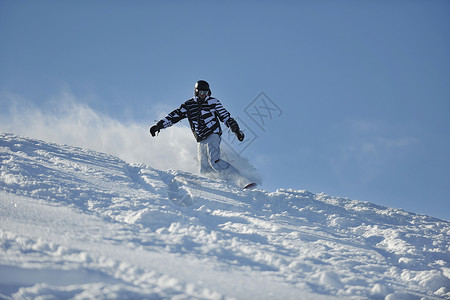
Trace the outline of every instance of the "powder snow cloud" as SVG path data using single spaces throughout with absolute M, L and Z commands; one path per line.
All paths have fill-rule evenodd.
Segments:
M 196 172 L 196 144 L 189 129 L 185 126 L 175 126 L 161 134 L 156 138 L 152 138 L 148 131 L 150 124 L 131 122 L 122 122 L 96 111 L 78 99 L 71 92 L 63 91 L 57 98 L 48 101 L 44 106 L 37 107 L 27 100 L 17 95 L 7 94 L 0 95 L 1 116 L 0 123 L 0 130 L 4 132 L 11 132 L 17 134 L 45 140 L 57 143 L 68 144 L 108 153 L 120 157 L 128 162 L 149 164 L 155 168 L 164 169 L 179 169 L 191 172 Z

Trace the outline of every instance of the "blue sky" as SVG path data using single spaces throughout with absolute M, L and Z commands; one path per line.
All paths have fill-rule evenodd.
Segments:
M 262 173 L 264 189 L 291 188 L 356 199 L 448 219 L 450 210 L 450 134 L 450 1 L 192 1 L 17 1 L 1 0 L 0 5 L 0 101 L 4 121 L 14 100 L 18 108 L 39 110 L 43 116 L 63 90 L 95 112 L 124 124 L 143 124 L 147 127 L 189 98 L 197 79 L 205 79 L 210 83 L 213 93 L 233 115 L 243 122 L 253 142 L 241 152 Z M 3 121 L 1 129 L 29 135 L 26 127 L 27 119 L 15 123 Z M 268 104 L 279 109 L 269 116 L 259 97 L 263 91 Z M 147 153 L 153 158 L 168 154 L 160 150 Z M 162 143 L 160 137 L 153 139 L 146 135 L 146 143 Z M 255 113 L 259 106 L 264 121 L 262 127 Z M 63 132 L 64 128 L 54 128 L 53 136 Z

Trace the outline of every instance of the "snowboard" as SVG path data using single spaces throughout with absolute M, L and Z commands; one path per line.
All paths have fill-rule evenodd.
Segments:
M 246 189 L 251 189 L 255 188 L 257 184 L 255 183 L 250 183 L 243 187 L 244 191 Z

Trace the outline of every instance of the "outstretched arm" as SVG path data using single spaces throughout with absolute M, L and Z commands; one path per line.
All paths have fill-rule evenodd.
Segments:
M 163 129 L 169 127 L 178 122 L 186 117 L 187 110 L 184 108 L 184 104 L 183 104 L 179 107 L 181 108 L 176 109 L 170 113 L 164 118 L 161 120 L 155 125 L 150 128 L 150 133 L 153 137 Z

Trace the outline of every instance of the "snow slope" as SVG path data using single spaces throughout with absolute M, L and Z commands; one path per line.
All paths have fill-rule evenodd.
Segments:
M 20 137 L 10 134 L 0 134 L 0 299 L 32 299 L 40 297 L 47 299 L 162 299 L 446 299 L 450 299 L 450 222 L 364 202 L 295 190 L 280 190 L 269 192 L 259 190 L 245 191 L 223 182 L 211 180 L 180 171 L 160 171 L 145 165 L 131 165 L 113 156 L 89 150 Z

